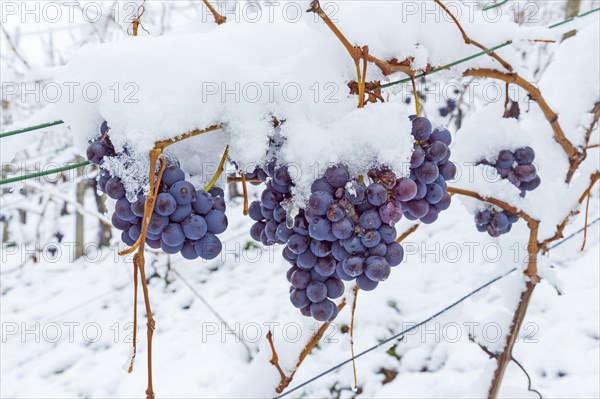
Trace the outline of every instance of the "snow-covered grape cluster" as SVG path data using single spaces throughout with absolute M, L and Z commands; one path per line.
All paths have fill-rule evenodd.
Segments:
M 504 150 L 500 151 L 495 162 L 490 162 L 486 160 L 481 161 L 480 164 L 491 166 L 495 168 L 497 173 L 501 178 L 506 179 L 521 190 L 521 197 L 525 197 L 526 193 L 535 189 L 541 184 L 541 180 L 533 163 L 535 159 L 535 152 L 531 147 L 527 146 L 514 151 Z M 517 216 L 505 210 L 501 211 L 488 204 L 484 209 L 478 211 L 475 216 L 476 229 L 481 232 L 486 232 L 493 237 L 497 237 L 510 231 L 513 224 L 519 220 Z
M 445 117 L 452 113 L 456 108 L 456 101 L 453 99 L 448 99 L 446 102 L 446 106 L 441 107 L 438 109 L 440 116 Z
M 439 214 L 450 206 L 451 198 L 447 191 L 447 181 L 453 179 L 456 174 L 456 165 L 449 160 L 451 152 L 448 147 L 452 141 L 452 137 L 449 131 L 443 128 L 432 129 L 430 121 L 423 117 L 412 117 L 412 134 L 417 141 L 410 162 L 410 181 L 400 178 L 398 186 L 394 188 L 394 192 L 402 207 L 405 217 L 410 220 L 420 219 L 422 223 L 429 224 L 435 222 Z
M 145 243 L 152 248 L 159 249 L 168 254 L 180 253 L 185 258 L 191 260 L 198 258 L 212 259 L 220 254 L 222 247 L 221 240 L 216 236 L 226 230 L 228 223 L 225 213 L 226 207 L 222 189 L 214 187 L 210 191 L 196 190 L 192 183 L 185 180 L 185 174 L 174 159 L 168 159 L 161 181 L 153 212 L 147 227 Z M 104 157 L 116 155 L 107 133 L 109 129 L 105 121 L 102 125 L 100 137 L 90 143 L 87 150 L 89 162 L 100 165 L 100 175 L 97 187 L 117 202 L 111 219 L 113 226 L 122 231 L 121 240 L 128 245 L 134 245 L 142 233 L 142 220 L 144 216 L 146 197 L 142 192 L 138 194 L 135 202 L 130 202 L 126 196 L 126 190 L 120 178 L 112 175 L 102 167 Z

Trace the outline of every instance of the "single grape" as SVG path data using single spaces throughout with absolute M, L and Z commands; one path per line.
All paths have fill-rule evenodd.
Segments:
M 404 254 L 403 248 L 398 242 L 393 242 L 387 245 L 387 250 L 385 255 L 385 259 L 391 267 L 397 266 L 402 262 Z
M 105 193 L 111 198 L 117 200 L 121 199 L 121 198 L 125 197 L 126 192 L 124 187 L 121 181 L 118 177 L 112 177 L 107 181 Z
M 186 240 L 181 250 L 181 256 L 188 260 L 193 260 L 198 258 L 199 256 L 195 248 L 195 242 L 193 241 Z
M 182 222 L 181 226 L 186 237 L 191 240 L 197 240 L 201 238 L 206 234 L 207 230 L 207 224 L 203 217 L 199 215 L 191 215 Z
M 305 252 L 308 248 L 308 238 L 299 234 L 293 234 L 289 239 L 287 245 L 291 252 L 298 255 Z
M 355 181 L 352 181 L 347 184 L 345 191 L 345 197 L 351 204 L 356 205 L 362 203 L 365 199 L 367 190 L 365 186 Z
M 192 207 L 189 203 L 185 205 L 178 205 L 175 210 L 170 216 L 169 214 L 169 219 L 171 222 L 180 223 L 192 214 Z
M 333 196 L 334 192 L 335 192 L 335 188 L 330 185 L 325 178 L 321 178 L 314 181 L 311 186 L 311 192 L 322 191 L 324 191 L 328 193 Z
M 426 155 L 424 151 L 421 147 L 417 146 L 418 147 L 415 147 L 411 156 L 410 167 L 411 169 L 415 169 L 422 165 L 425 160 Z
M 535 166 L 531 165 L 517 165 L 514 170 L 515 170 L 515 174 L 517 177 L 521 182 L 521 183 L 526 182 L 532 181 L 537 176 L 536 174 L 536 170 Z
M 306 293 L 308 298 L 311 302 L 316 303 L 320 302 L 326 299 L 327 295 L 327 288 L 324 283 L 317 281 L 313 281 L 308 284 L 306 289 Z
M 291 274 L 290 282 L 294 288 L 299 289 L 306 289 L 309 284 L 312 280 L 309 271 L 299 269 Z
M 356 277 L 363 273 L 365 265 L 363 257 L 357 256 L 351 256 L 347 258 L 342 262 L 343 269 L 345 273 L 353 277 Z
M 310 248 L 314 255 L 318 257 L 325 257 L 332 253 L 331 252 L 332 245 L 330 242 L 326 241 L 311 240 L 310 244 Z
M 177 207 L 177 203 L 175 199 L 171 194 L 167 193 L 159 193 L 156 199 L 155 208 L 155 212 L 162 216 L 169 216 L 175 211 Z
M 438 218 L 439 214 L 437 210 L 434 206 L 430 206 L 426 215 L 420 218 L 421 222 L 425 224 L 431 224 L 435 222 Z
M 508 218 L 505 214 L 501 213 L 496 213 L 492 218 L 490 222 L 490 226 L 492 226 L 494 230 L 495 230 L 499 232 L 507 228 L 509 224 L 510 223 Z
M 284 208 L 280 205 L 277 205 L 273 210 L 273 219 L 278 223 L 284 223 L 286 220 L 286 212 Z
M 136 202 L 131 203 L 130 208 L 133 214 L 138 217 L 144 217 L 146 196 L 142 195 L 139 195 Z
M 108 181 L 111 177 L 109 172 L 104 169 L 101 169 L 99 175 L 97 184 L 97 188 L 102 192 L 106 192 L 106 185 Z
M 452 136 L 451 134 L 447 129 L 443 128 L 435 128 L 432 133 L 429 139 L 430 143 L 437 142 L 441 142 L 448 146 L 450 145 L 452 140 Z
M 344 271 L 343 265 L 344 261 L 341 261 L 337 263 L 336 268 L 336 272 L 335 274 L 342 280 L 347 281 L 351 281 L 355 279 Z
M 333 197 L 328 193 L 324 191 L 316 191 L 311 194 L 308 201 L 308 210 L 317 215 L 321 216 L 326 215 L 329 208 L 333 203 Z
M 331 301 L 328 298 L 318 303 L 312 303 L 310 306 L 310 313 L 315 320 L 319 321 L 327 321 L 331 319 L 335 313 L 335 304 Z
M 166 253 L 169 254 L 175 254 L 181 251 L 183 247 L 183 243 L 182 241 L 179 245 L 173 246 L 166 244 L 162 239 L 160 243 L 161 247 L 161 250 Z
M 88 159 L 90 163 L 95 164 L 100 164 L 102 160 L 108 153 L 108 149 L 100 142 L 94 141 L 87 147 L 86 154 Z
M 343 261 L 347 256 L 348 258 L 349 254 L 345 249 L 342 244 L 341 245 L 339 241 L 334 241 L 332 244 L 332 254 L 337 261 Z
M 351 254 L 359 253 L 363 253 L 366 249 L 362 243 L 360 237 L 356 236 L 351 236 L 351 237 L 345 240 L 343 240 L 343 246 L 346 251 Z
M 274 209 L 277 204 L 282 200 L 282 197 L 280 193 L 278 193 L 272 189 L 267 188 L 262 192 L 261 197 L 261 204 L 262 206 L 270 209 Z
M 337 222 L 343 219 L 346 215 L 346 213 L 343 208 L 339 203 L 335 203 L 331 205 L 327 211 L 327 218 L 332 222 Z
M 402 208 L 398 206 L 395 202 L 390 201 L 379 207 L 379 215 L 384 225 L 390 225 L 390 226 L 394 225 L 401 220 L 402 216 Z
M 344 294 L 345 287 L 342 281 L 336 278 L 329 278 L 324 283 L 327 289 L 327 297 L 333 299 L 335 299 L 340 297 Z
M 130 221 L 135 220 L 136 216 L 131 210 L 131 205 L 126 198 L 121 198 L 116 202 L 115 207 L 115 214 L 122 220 L 126 221 Z
M 275 233 L 275 236 L 280 243 L 286 243 L 290 236 L 294 234 L 294 231 L 286 227 L 285 223 L 282 223 L 278 225 L 278 226 Z
M 370 279 L 364 274 L 361 275 L 356 278 L 356 282 L 358 286 L 361 290 L 367 291 L 371 291 L 375 289 L 378 285 L 378 282 L 374 281 Z
M 369 210 L 360 215 L 359 222 L 361 227 L 368 230 L 376 230 L 381 226 L 382 222 L 377 210 Z
M 169 191 L 175 200 L 179 205 L 191 204 L 195 199 L 196 191 L 194 187 L 190 182 L 186 181 L 178 181 L 171 186 Z
M 347 167 L 344 165 L 338 165 L 329 168 L 325 171 L 324 176 L 326 180 L 332 187 L 336 188 L 343 187 L 350 179 L 349 173 Z
M 531 147 L 527 146 L 528 147 L 520 148 L 514 151 L 514 155 L 516 162 L 520 165 L 525 165 L 530 164 L 534 161 L 535 157 L 535 153 L 533 149 Z
M 267 238 L 270 243 L 276 243 L 277 241 L 276 232 L 278 225 L 278 223 L 273 220 L 269 220 L 266 224 L 265 229 L 265 234 Z
M 337 262 L 330 256 L 327 257 L 322 257 L 318 258 L 316 265 L 314 267 L 315 272 L 322 276 L 327 277 L 332 276 L 336 270 Z
M 412 134 L 416 140 L 427 140 L 432 133 L 432 126 L 430 122 L 427 118 L 421 117 L 417 117 L 412 120 Z
M 161 235 L 162 241 L 167 245 L 171 247 L 175 247 L 183 244 L 185 239 L 185 235 L 182 228 L 180 224 L 171 223 L 166 226 Z
M 213 208 L 214 202 L 212 195 L 204 190 L 197 190 L 195 196 L 195 201 L 192 202 L 192 206 L 195 212 L 202 215 L 206 214 Z
M 426 200 L 420 199 L 422 200 L 412 200 L 407 203 L 407 209 L 410 214 L 411 215 L 416 218 L 419 219 L 425 216 L 429 210 L 429 205 Z
M 408 201 L 412 199 L 416 196 L 417 192 L 417 184 L 412 180 L 408 178 L 403 177 L 403 178 L 398 179 L 394 188 L 393 191 L 394 198 L 398 200 L 403 202 Z
M 367 248 L 372 248 L 379 244 L 381 240 L 381 236 L 377 230 L 370 230 L 365 232 L 361 238 L 361 243 Z
M 425 197 L 425 199 L 428 203 L 433 205 L 434 204 L 438 203 L 442 198 L 444 193 L 443 189 L 438 185 L 434 183 L 431 184 L 427 186 L 428 191 Z
M 196 241 L 195 247 L 198 255 L 204 259 L 209 260 L 216 258 L 221 252 L 222 248 L 222 244 L 218 237 L 211 233 L 206 233 L 202 239 Z
M 457 169 L 455 164 L 450 161 L 448 161 L 438 166 L 439 172 L 440 174 L 444 179 L 449 181 L 454 179 L 456 176 Z
M 225 212 L 217 210 L 213 210 L 208 212 L 204 217 L 207 226 L 208 232 L 215 234 L 219 234 L 224 232 L 227 228 L 228 224 L 228 220 L 226 216 Z
M 447 145 L 439 141 L 437 141 L 432 143 L 429 147 L 427 151 L 427 159 L 434 163 L 437 163 L 446 157 L 448 150 Z
M 351 219 L 347 217 L 345 217 L 339 221 L 332 223 L 331 230 L 334 236 L 338 239 L 345 239 L 350 237 L 354 231 L 354 225 Z
M 161 181 L 168 186 L 172 186 L 177 182 L 185 180 L 185 174 L 175 163 L 170 165 L 166 166 L 164 171 L 162 177 Z
M 328 278 L 330 276 L 324 276 L 318 273 L 315 269 L 316 268 L 312 268 L 310 271 L 311 277 L 313 281 L 316 281 L 324 283 Z
M 156 249 L 160 249 L 161 247 L 161 240 L 159 239 L 151 239 L 147 238 L 145 242 L 146 242 L 146 246 L 147 245 L 151 248 Z
M 296 259 L 297 266 L 305 270 L 311 269 L 315 266 L 317 261 L 317 257 L 309 250 L 308 250 L 298 255 L 297 261 Z
M 501 152 L 500 150 L 495 166 L 502 169 L 509 168 L 512 166 L 515 161 L 515 159 L 512 152 L 508 150 L 502 150 Z
M 141 225 L 139 224 L 134 224 L 129 228 L 128 233 L 131 239 L 135 241 L 137 241 L 141 234 Z
M 385 203 L 388 198 L 388 194 L 387 190 L 384 185 L 378 183 L 374 183 L 369 185 L 367 189 L 367 198 L 368 202 L 374 206 L 379 206 Z
M 425 198 L 425 197 L 427 193 L 427 185 L 419 180 L 415 181 L 415 182 L 417 186 L 417 192 L 414 198 L 412 199 L 417 200 L 421 199 Z
M 214 197 L 219 197 L 224 198 L 224 192 L 222 188 L 217 186 L 213 186 L 209 191 L 210 194 Z
M 164 216 L 162 216 L 156 213 L 153 213 L 148 224 L 148 229 L 147 227 L 148 232 L 152 233 L 153 234 L 161 234 L 165 228 L 169 223 L 169 218 Z
M 264 231 L 265 227 L 265 223 L 261 221 L 257 222 L 255 222 L 252 226 L 250 230 L 250 235 L 254 240 L 259 241 L 260 241 L 260 236 L 263 231 Z
M 128 230 L 124 230 L 121 234 L 121 241 L 125 244 L 129 246 L 133 246 L 135 244 L 135 240 L 131 239 Z
M 432 183 L 438 178 L 439 174 L 439 170 L 436 164 L 426 161 L 425 161 L 419 168 L 415 169 L 415 176 L 422 182 L 426 184 Z
M 391 272 L 390 266 L 384 257 L 378 256 L 371 256 L 367 259 L 365 271 L 365 275 L 371 280 L 380 282 L 381 281 L 385 281 L 389 276 Z
M 309 221 L 309 234 L 311 238 L 318 240 L 325 240 L 328 234 L 331 229 L 331 223 L 328 219 L 321 217 L 316 217 Z
M 290 300 L 293 306 L 297 308 L 302 308 L 307 307 L 311 303 L 306 294 L 306 291 L 303 289 L 294 289 L 290 294 Z
M 132 225 L 131 221 L 126 221 L 122 219 L 115 213 L 112 214 L 111 221 L 112 225 L 119 230 L 128 230 Z
M 389 225 L 388 225 L 383 224 L 378 230 L 379 234 L 380 234 L 381 240 L 383 243 L 388 244 L 395 241 L 395 240 L 397 236 L 397 232 L 395 228 Z
M 521 188 L 527 191 L 532 191 L 536 189 L 541 184 L 541 180 L 539 176 L 535 176 L 532 180 L 528 181 L 522 183 L 520 187 Z

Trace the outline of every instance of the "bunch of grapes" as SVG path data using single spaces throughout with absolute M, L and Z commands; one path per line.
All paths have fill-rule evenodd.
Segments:
M 488 165 L 494 167 L 501 178 L 506 179 L 521 190 L 521 197 L 525 197 L 526 193 L 535 189 L 541 184 L 541 180 L 533 163 L 535 156 L 535 151 L 528 146 L 514 151 L 504 150 L 500 151 L 495 162 L 493 163 L 486 160 L 481 161 L 480 164 Z M 478 231 L 483 232 L 487 231 L 490 236 L 496 237 L 509 232 L 513 224 L 519 220 L 517 216 L 507 211 L 499 211 L 489 204 L 485 209 L 478 211 L 475 216 L 475 221 Z
M 452 180 L 456 174 L 456 165 L 449 159 L 452 151 L 448 148 L 453 138 L 447 129 L 439 128 L 433 129 L 429 120 L 423 117 L 412 117 L 412 134 L 416 141 L 410 163 L 410 182 L 403 180 L 400 186 L 393 190 L 398 193 L 398 198 L 401 202 L 404 215 L 409 220 L 419 220 L 427 225 L 436 221 L 440 212 L 446 210 L 450 206 L 451 198 L 447 191 L 447 180 Z
M 257 168 L 251 173 L 246 175 L 247 178 L 257 178 L 267 185 L 262 192 L 260 201 L 253 201 L 249 206 L 249 215 L 255 222 L 251 228 L 250 233 L 253 239 L 261 242 L 265 245 L 284 244 L 293 233 L 292 229 L 286 225 L 287 213 L 284 205 L 292 196 L 291 190 L 293 185 L 286 166 L 277 166 L 273 164 L 268 164 L 266 171 L 261 168 Z
M 191 260 L 198 258 L 213 259 L 221 253 L 222 245 L 217 235 L 225 231 L 228 223 L 225 213 L 226 206 L 222 189 L 215 187 L 208 191 L 196 190 L 191 182 L 185 180 L 185 174 L 174 160 L 169 159 L 162 177 L 152 216 L 147 227 L 146 242 L 151 248 L 160 249 L 169 254 L 181 253 L 184 258 Z M 145 211 L 146 196 L 140 193 L 134 202 L 127 200 L 125 187 L 119 177 L 110 175 L 105 169 L 101 169 L 98 185 L 100 190 L 116 201 L 115 210 L 111 219 L 113 226 L 122 231 L 121 240 L 128 245 L 134 245 L 142 233 L 142 221 Z M 87 151 L 88 159 L 92 163 L 101 165 L 105 156 L 116 156 L 107 134 L 108 130 L 105 121 L 101 128 L 101 136 L 89 144 Z

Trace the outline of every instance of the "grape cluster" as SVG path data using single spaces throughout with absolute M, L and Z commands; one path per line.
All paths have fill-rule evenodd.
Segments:
M 452 180 L 456 174 L 456 165 L 449 160 L 452 151 L 448 148 L 453 138 L 447 129 L 439 128 L 433 129 L 429 120 L 423 117 L 416 117 L 412 116 L 412 134 L 416 141 L 415 147 L 412 154 L 410 164 L 410 181 L 400 179 L 400 184 L 393 190 L 402 205 L 404 216 L 410 220 L 419 220 L 427 225 L 436 221 L 440 212 L 446 210 L 450 206 L 451 198 L 447 191 L 447 180 Z
M 445 117 L 452 113 L 456 108 L 456 101 L 453 99 L 447 99 L 446 106 L 438 108 L 440 116 Z
M 198 258 L 213 259 L 221 253 L 222 245 L 217 235 L 225 231 L 228 223 L 225 213 L 226 208 L 223 190 L 214 186 L 209 192 L 195 189 L 192 183 L 185 180 L 185 174 L 174 160 L 169 159 L 163 173 L 155 203 L 154 210 L 147 227 L 146 242 L 149 247 L 159 249 L 168 254 L 180 253 L 185 258 L 191 260 Z M 141 234 L 146 198 L 142 193 L 138 194 L 135 203 L 127 200 L 125 187 L 119 177 L 110 175 L 108 171 L 101 168 L 98 184 L 98 188 L 116 201 L 115 210 L 111 219 L 113 226 L 122 231 L 121 240 L 128 245 L 134 245 Z M 101 137 L 88 144 L 87 155 L 90 162 L 101 165 L 105 156 L 116 156 L 107 134 L 108 128 L 105 121 L 101 128 Z
M 535 156 L 535 152 L 531 147 L 527 146 L 514 151 L 504 150 L 500 151 L 495 162 L 490 162 L 486 160 L 481 161 L 480 164 L 488 165 L 494 167 L 501 178 L 506 179 L 521 190 L 521 197 L 525 197 L 526 193 L 535 189 L 541 184 L 541 180 L 533 163 Z M 519 220 L 517 216 L 507 211 L 498 211 L 489 204 L 485 209 L 478 211 L 475 216 L 475 221 L 478 231 L 483 232 L 487 232 L 491 237 L 496 237 L 509 232 L 513 224 Z
M 313 182 L 307 206 L 294 217 L 293 233 L 288 239 L 282 255 L 293 265 L 288 272 L 288 279 L 291 284 L 290 298 L 293 305 L 301 310 L 303 315 L 312 317 L 319 321 L 333 320 L 337 315 L 337 308 L 332 300 L 342 296 L 345 288 L 343 282 L 355 280 L 360 289 L 369 291 L 388 278 L 392 267 L 399 265 L 404 253 L 401 245 L 395 242 L 396 230 L 393 226 L 401 217 L 402 213 L 391 199 L 398 180 L 393 172 L 384 169 L 371 171 L 371 182 L 368 186 L 350 177 L 347 167 L 342 164 L 326 169 L 323 177 Z
M 285 244 L 294 231 L 286 225 L 287 216 L 284 201 L 289 200 L 292 195 L 291 191 L 293 184 L 286 166 L 276 166 L 273 164 L 269 164 L 264 171 L 261 167 L 246 175 L 247 178 L 257 178 L 267 185 L 262 192 L 260 201 L 253 201 L 248 207 L 249 215 L 255 222 L 251 228 L 250 232 L 251 236 L 254 240 L 259 241 L 268 246 L 275 244 Z

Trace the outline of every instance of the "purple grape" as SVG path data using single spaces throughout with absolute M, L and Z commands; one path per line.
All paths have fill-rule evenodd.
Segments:
M 286 220 L 286 212 L 284 208 L 280 205 L 277 205 L 273 210 L 273 219 L 278 223 L 284 223 Z
M 448 209 L 451 203 L 451 196 L 446 192 L 445 191 L 442 197 L 442 198 L 438 203 L 434 204 L 434 207 L 440 212 L 445 210 Z
M 388 244 L 395 241 L 395 240 L 397 236 L 397 232 L 395 228 L 389 225 L 388 225 L 383 224 L 378 230 L 379 234 L 380 234 L 381 240 L 383 243 Z
M 296 259 L 297 266 L 305 270 L 311 269 L 315 266 L 317 261 L 317 257 L 309 250 L 307 250 L 300 254 L 299 253 L 297 260 Z
M 379 228 L 382 224 L 381 218 L 376 210 L 369 210 L 360 215 L 359 222 L 361 227 L 368 230 L 375 230 Z
M 126 192 L 124 187 L 121 181 L 118 177 L 112 177 L 107 181 L 105 193 L 111 198 L 117 200 L 121 199 L 121 198 L 125 197 Z
M 437 166 L 433 163 L 426 161 L 419 168 L 415 169 L 415 176 L 422 182 L 426 184 L 432 183 L 436 180 L 439 175 L 439 170 Z
M 109 129 L 107 121 L 103 121 L 103 122 L 100 127 L 100 133 L 103 135 L 108 132 Z
M 415 169 L 422 165 L 425 160 L 426 155 L 422 148 L 418 146 L 416 147 L 415 147 L 411 156 L 410 167 L 411 169 Z
M 327 218 L 332 222 L 337 222 L 343 219 L 346 215 L 346 213 L 343 208 L 339 203 L 335 203 L 331 205 L 327 211 Z
M 186 181 L 178 181 L 171 186 L 169 191 L 179 206 L 180 205 L 184 205 L 194 203 L 196 191 L 194 187 L 190 182 Z
M 539 176 L 535 176 L 532 180 L 528 181 L 522 183 L 520 187 L 525 190 L 528 191 L 532 191 L 536 189 L 541 184 L 541 180 Z
M 390 225 L 390 226 L 394 225 L 401 220 L 402 216 L 402 209 L 395 203 L 390 201 L 386 203 L 379 208 L 379 215 L 384 225 Z
M 332 254 L 337 261 L 343 261 L 345 258 L 349 256 L 349 254 L 345 249 L 342 244 L 341 245 L 339 241 L 336 241 L 332 243 Z
M 129 236 L 128 230 L 124 230 L 121 234 L 121 241 L 127 245 L 129 246 L 133 246 L 135 244 L 135 240 L 131 239 L 130 234 Z
M 378 183 L 374 183 L 369 185 L 367 189 L 367 198 L 368 202 L 374 206 L 379 206 L 385 203 L 388 198 L 388 194 L 387 190 L 384 185 Z
M 291 274 L 290 282 L 294 288 L 305 290 L 311 281 L 310 271 L 303 270 L 299 269 Z
M 342 261 L 342 266 L 345 273 L 353 277 L 356 277 L 363 273 L 365 265 L 363 257 L 357 256 L 351 256 Z
M 90 163 L 95 164 L 100 164 L 103 158 L 108 154 L 108 150 L 101 142 L 95 141 L 90 144 L 87 148 L 86 154 L 88 159 Z
M 333 196 L 335 189 L 329 184 L 325 178 L 321 178 L 314 181 L 311 186 L 311 192 L 322 191 L 324 191 L 328 193 Z
M 427 151 L 427 157 L 431 162 L 436 163 L 445 158 L 447 154 L 448 148 L 444 143 L 437 141 L 438 142 L 433 142 L 430 146 Z
M 536 174 L 536 170 L 535 166 L 531 165 L 517 165 L 514 169 L 516 177 L 522 182 L 527 182 L 531 181 L 537 176 Z
M 174 246 L 171 246 L 167 244 L 163 241 L 161 239 L 160 244 L 160 246 L 162 251 L 168 254 L 175 254 L 181 251 L 183 247 L 183 242 L 178 245 Z
M 169 216 L 175 211 L 177 207 L 177 203 L 175 199 L 171 194 L 167 193 L 159 193 L 156 199 L 155 208 L 155 212 L 162 216 Z
M 129 228 L 128 233 L 129 235 L 132 240 L 137 241 L 141 234 L 141 225 L 139 224 L 134 224 Z
M 291 184 L 292 180 L 288 172 L 288 171 L 287 167 L 283 166 L 276 169 L 274 174 L 273 177 L 274 182 L 278 184 L 283 186 L 287 186 Z
M 379 244 L 381 240 L 381 236 L 377 230 L 370 230 L 365 232 L 361 238 L 361 243 L 367 248 L 372 248 Z
M 495 230 L 499 232 L 507 228 L 509 224 L 510 223 L 508 218 L 505 214 L 501 213 L 496 213 L 492 218 L 490 222 L 490 226 L 492 226 L 494 230 Z
M 356 282 L 358 286 L 361 290 L 367 291 L 371 291 L 375 289 L 378 285 L 378 282 L 370 280 L 365 274 L 361 274 L 363 275 L 358 276 L 356 280 Z
M 438 185 L 434 183 L 431 184 L 427 186 L 428 191 L 425 197 L 426 201 L 430 204 L 435 204 L 439 202 L 442 198 L 444 193 L 443 189 Z
M 305 252 L 308 248 L 308 238 L 299 234 L 293 234 L 288 240 L 287 246 L 291 252 L 298 255 Z
M 365 186 L 355 181 L 352 181 L 349 188 L 345 190 L 345 197 L 351 204 L 356 205 L 362 203 L 365 199 L 367 190 Z
M 351 281 L 355 278 L 345 272 L 343 266 L 344 261 L 341 261 L 337 263 L 336 268 L 336 275 L 342 280 L 347 281 Z
M 174 247 L 182 245 L 185 239 L 185 235 L 182 228 L 180 224 L 171 223 L 166 226 L 161 235 L 161 239 L 167 246 Z
M 251 219 L 255 221 L 262 221 L 264 218 L 261 211 L 261 206 L 260 201 L 254 201 L 252 202 L 251 202 L 248 208 L 248 213 Z M 198 198 L 197 196 L 197 200 L 198 202 Z M 212 208 L 212 204 L 211 202 L 211 206 Z
M 206 214 L 213 208 L 214 202 L 212 195 L 204 190 L 197 190 L 195 196 L 195 201 L 192 202 L 192 206 L 195 212 L 202 215 Z
M 419 219 L 425 216 L 429 210 L 429 205 L 426 200 L 420 199 L 422 200 L 412 200 L 407 203 L 407 209 L 409 214 L 415 218 Z
M 260 236 L 263 231 L 264 231 L 265 227 L 265 223 L 260 221 L 261 222 L 255 222 L 252 226 L 250 230 L 250 235 L 254 240 L 259 241 L 260 241 Z
M 333 258 L 329 256 L 327 257 L 322 257 L 318 258 L 316 265 L 314 267 L 314 271 L 318 273 L 319 275 L 327 277 L 331 276 L 335 273 L 337 264 Z
M 432 126 L 430 122 L 427 118 L 421 117 L 417 117 L 412 120 L 412 134 L 416 140 L 422 141 L 428 139 L 432 133 Z
M 344 294 L 345 287 L 342 281 L 336 278 L 329 278 L 324 283 L 327 289 L 327 297 L 333 299 L 335 299 L 340 297 Z
M 218 234 L 222 233 L 226 230 L 228 225 L 228 221 L 225 212 L 217 210 L 213 210 L 208 213 L 204 216 L 206 223 L 208 231 L 213 234 Z
M 273 220 L 269 220 L 266 224 L 265 229 L 265 234 L 267 238 L 270 243 L 276 243 L 277 241 L 276 232 L 278 225 L 278 223 Z
M 216 258 L 221 252 L 222 248 L 222 243 L 216 235 L 210 233 L 206 233 L 202 239 L 196 241 L 195 247 L 197 252 L 200 257 L 204 259 L 209 260 Z
M 131 207 L 129 201 L 125 198 L 121 198 L 116 202 L 115 207 L 115 214 L 122 220 L 127 221 L 131 221 L 135 219 L 136 215 L 131 211 Z
M 195 242 L 187 240 L 186 240 L 181 250 L 181 256 L 188 260 L 193 260 L 198 258 L 199 256 L 195 248 Z
M 151 239 L 147 238 L 145 242 L 146 242 L 146 246 L 147 245 L 151 248 L 156 249 L 160 249 L 161 247 L 161 243 L 160 239 Z
M 371 256 L 367 259 L 365 271 L 365 275 L 371 280 L 380 282 L 381 281 L 385 281 L 389 276 L 391 272 L 390 266 L 384 257 L 378 256 Z
M 324 283 L 317 281 L 313 281 L 308 284 L 306 289 L 306 293 L 308 298 L 311 302 L 316 303 L 323 301 L 327 298 L 327 288 Z
M 400 244 L 396 242 L 391 242 L 393 243 L 388 244 L 386 253 L 385 258 L 389 265 L 392 267 L 398 266 L 402 262 L 404 254 L 403 248 Z
M 325 218 L 320 217 L 316 217 L 309 221 L 309 234 L 311 238 L 318 240 L 325 240 L 328 234 L 331 229 L 331 222 Z
M 112 225 L 119 230 L 128 230 L 132 225 L 131 221 L 126 221 L 118 217 L 117 213 L 113 213 L 111 220 Z
M 171 222 L 180 223 L 192 214 L 192 207 L 189 203 L 185 205 L 178 205 L 175 210 L 170 216 L 169 214 L 169 219 Z
M 197 240 L 201 238 L 206 234 L 207 230 L 207 224 L 205 220 L 201 216 L 197 215 L 191 215 L 182 222 L 181 226 L 185 236 L 191 240 Z
M 438 217 L 438 213 L 437 209 L 433 206 L 430 206 L 426 215 L 420 218 L 421 222 L 425 224 L 430 224 L 434 223 L 437 219 Z
M 335 313 L 335 305 L 331 300 L 326 299 L 318 303 L 312 303 L 310 306 L 310 313 L 312 317 L 318 321 L 327 321 L 331 319 Z
M 336 188 L 343 187 L 350 179 L 349 173 L 347 167 L 344 165 L 338 165 L 329 168 L 325 171 L 324 176 L 326 180 L 332 187 Z
M 438 166 L 440 176 L 441 176 L 446 180 L 452 180 L 455 178 L 457 170 L 456 166 L 453 162 L 449 161 L 448 161 Z
M 452 136 L 450 132 L 446 129 L 442 128 L 438 128 L 434 129 L 429 139 L 430 142 L 441 142 L 448 146 L 450 145 L 452 140 Z
M 294 289 L 290 294 L 290 300 L 293 306 L 300 309 L 306 307 L 311 304 L 310 303 L 305 290 Z
M 401 178 L 397 180 L 397 181 L 395 186 L 393 190 L 394 198 L 398 200 L 403 202 L 408 201 L 412 199 L 416 196 L 417 192 L 417 184 L 412 180 L 408 178 Z
M 339 239 L 345 239 L 350 237 L 354 231 L 354 225 L 351 219 L 347 217 L 345 217 L 339 221 L 332 224 L 331 230 L 334 236 Z
M 504 150 L 500 151 L 495 165 L 496 165 L 497 168 L 502 169 L 510 168 L 513 164 L 515 161 L 515 159 L 511 151 L 507 150 Z
M 162 176 L 161 182 L 165 184 L 169 187 L 173 185 L 177 182 L 185 180 L 185 173 L 176 165 L 172 164 L 167 166 L 166 166 Z
M 318 257 L 325 257 L 331 254 L 331 249 L 332 245 L 329 241 L 324 241 L 312 240 L 310 244 L 310 248 L 314 255 Z
M 280 243 L 286 243 L 290 236 L 294 234 L 294 231 L 286 227 L 285 223 L 283 223 L 278 225 L 277 230 L 276 228 L 275 236 Z
M 142 195 L 141 195 L 137 197 L 137 201 L 130 204 L 130 208 L 133 214 L 138 217 L 144 217 L 146 196 Z
M 535 153 L 533 149 L 531 147 L 527 146 L 527 147 L 517 149 L 514 153 L 514 157 L 516 161 L 519 165 L 525 165 L 530 164 L 534 161 L 535 157 Z
M 162 216 L 156 213 L 153 213 L 148 224 L 147 231 L 153 234 L 161 234 L 165 228 L 169 223 L 169 218 L 164 216 Z
M 309 210 L 316 215 L 322 216 L 326 215 L 329 208 L 333 203 L 333 197 L 328 193 L 324 191 L 316 191 L 311 194 L 308 201 L 308 210 Z

